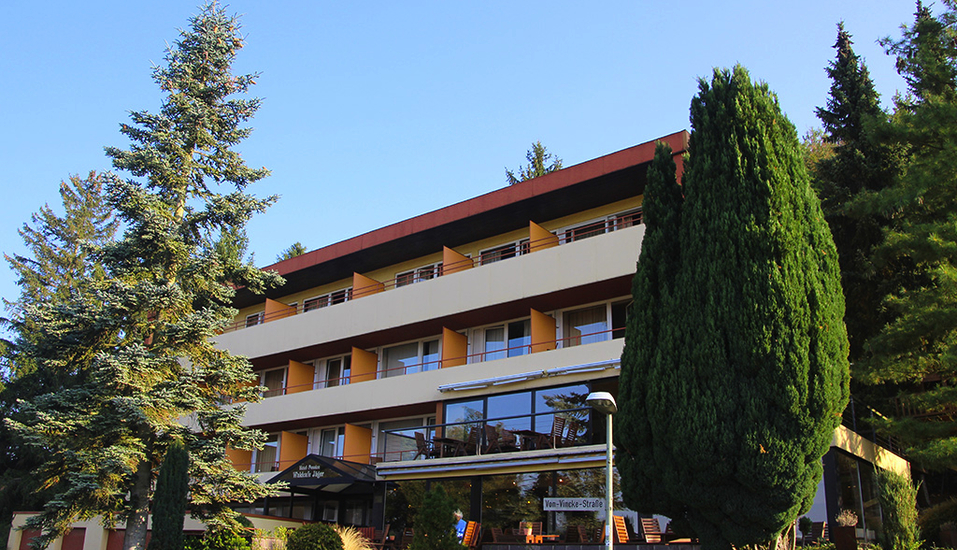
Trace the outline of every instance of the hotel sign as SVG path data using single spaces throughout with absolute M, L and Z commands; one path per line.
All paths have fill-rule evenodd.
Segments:
M 299 464 L 295 471 L 292 472 L 292 479 L 315 478 L 320 478 L 325 475 L 324 466 L 316 463 L 306 462 L 308 463 Z
M 544 498 L 544 511 L 600 511 L 605 510 L 605 504 L 604 499 L 600 498 Z

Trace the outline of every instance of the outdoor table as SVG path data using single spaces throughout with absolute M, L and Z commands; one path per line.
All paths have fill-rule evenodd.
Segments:
M 535 448 L 538 448 L 540 443 L 543 441 L 547 441 L 548 435 L 530 430 L 513 430 L 512 433 L 521 437 L 522 438 L 521 449 L 524 450 L 530 450 L 529 442 L 535 441 Z
M 451 449 L 451 454 L 448 456 L 457 456 L 460 449 L 464 455 L 464 448 L 465 442 L 459 439 L 443 437 L 434 437 L 433 442 L 439 445 L 439 449 L 440 457 L 446 457 L 446 448 Z

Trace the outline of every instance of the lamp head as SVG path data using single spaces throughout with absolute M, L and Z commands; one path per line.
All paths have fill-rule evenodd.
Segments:
M 615 414 L 618 410 L 616 402 L 612 395 L 607 392 L 591 392 L 586 398 L 586 403 L 598 412 L 606 414 Z

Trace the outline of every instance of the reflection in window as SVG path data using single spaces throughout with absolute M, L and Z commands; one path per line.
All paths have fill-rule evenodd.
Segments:
M 279 438 L 279 433 L 268 434 L 263 448 L 255 451 L 254 464 L 254 472 L 258 473 L 263 472 L 276 471 L 277 467 Z
M 325 387 L 332 387 L 349 384 L 351 373 L 351 356 L 346 356 L 340 358 L 330 359 L 326 361 L 325 383 Z
M 261 380 L 261 385 L 267 389 L 263 392 L 263 397 L 271 397 L 283 395 L 283 391 L 285 379 L 285 368 L 281 368 L 267 371 L 263 373 Z
M 438 370 L 440 363 L 439 339 L 415 342 L 390 347 L 383 350 L 382 363 L 382 377 L 386 378 L 425 371 Z
M 610 339 L 607 330 L 607 317 L 605 305 L 592 307 L 573 311 L 565 312 L 563 318 L 563 347 L 568 347 L 598 342 Z
M 376 443 L 376 452 L 385 462 L 405 460 L 411 460 L 417 456 L 418 452 L 416 433 L 424 441 L 431 441 L 434 436 L 434 428 L 424 426 L 435 424 L 435 417 L 417 418 L 386 422 L 380 422 Z
M 342 458 L 342 454 L 344 447 L 344 427 L 328 428 L 321 431 L 319 442 L 319 454 L 322 456 L 337 458 Z

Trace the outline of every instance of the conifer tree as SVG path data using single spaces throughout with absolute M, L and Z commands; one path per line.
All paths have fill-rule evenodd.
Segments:
M 821 463 L 848 397 L 847 344 L 835 247 L 801 160 L 796 132 L 765 84 L 753 85 L 745 68 L 716 71 L 710 84 L 702 79 L 690 109 L 692 129 L 682 184 L 684 200 L 678 200 L 665 169 L 665 194 L 650 189 L 644 206 L 660 226 L 647 228 L 648 250 L 643 248 L 633 289 L 651 293 L 652 297 L 633 296 L 637 304 L 661 303 L 657 316 L 632 310 L 622 363 L 622 400 L 618 458 L 626 502 L 633 510 L 666 514 L 696 532 L 706 550 L 774 542 L 797 516 L 809 509 L 822 473 Z M 674 225 L 678 226 L 678 246 L 658 243 Z M 653 490 L 643 478 L 656 480 Z M 641 415 L 648 420 L 632 424 Z
M 165 64 L 155 69 L 153 78 L 166 95 L 159 113 L 136 111 L 120 131 L 130 139 L 130 149 L 106 148 L 116 168 L 129 173 L 130 179 L 111 178 L 107 183 L 110 204 L 126 228 L 121 240 L 102 247 L 96 256 L 106 276 L 84 278 L 70 301 L 53 301 L 26 308 L 43 337 L 16 343 L 38 368 L 69 369 L 75 379 L 63 390 L 38 396 L 22 406 L 28 419 L 8 422 L 33 445 L 46 450 L 48 459 L 36 476 L 56 494 L 28 525 L 44 532 L 34 542 L 41 547 L 63 533 L 73 521 L 96 516 L 125 523 L 124 550 L 144 548 L 153 475 L 172 440 L 182 440 L 190 453 L 190 512 L 213 527 L 236 525 L 235 514 L 226 504 L 231 501 L 250 501 L 272 491 L 231 466 L 225 448 L 250 449 L 262 443 L 263 433 L 241 427 L 244 408 L 230 402 L 259 399 L 248 361 L 216 348 L 211 340 L 237 313 L 229 304 L 237 284 L 256 291 L 278 282 L 278 277 L 258 271 L 219 244 L 274 200 L 247 195 L 245 188 L 268 174 L 268 170 L 250 168 L 233 148 L 251 132 L 243 125 L 259 107 L 259 100 L 239 98 L 254 82 L 255 75 L 234 76 L 229 69 L 243 42 L 237 21 L 215 4 L 206 4 L 167 54 Z
M 847 308 L 845 320 L 848 328 L 852 362 L 860 357 L 865 341 L 876 333 L 887 319 L 883 315 L 882 299 L 898 278 L 900 270 L 893 266 L 877 269 L 871 260 L 873 249 L 883 240 L 882 231 L 888 220 L 880 213 L 849 215 L 846 205 L 862 191 L 876 191 L 889 187 L 900 173 L 903 160 L 901 149 L 876 138 L 875 131 L 886 122 L 887 117 L 879 104 L 879 98 L 865 64 L 853 51 L 851 36 L 840 22 L 834 47 L 838 54 L 826 70 L 832 82 L 826 108 L 817 108 L 817 115 L 823 124 L 826 141 L 833 145 L 833 155 L 822 158 L 814 168 L 812 182 L 818 193 L 837 247 Z
M 866 355 L 854 364 L 855 379 L 888 388 L 899 395 L 883 409 L 887 417 L 880 421 L 879 428 L 902 444 L 908 457 L 927 469 L 957 468 L 957 408 L 957 284 L 957 229 L 952 222 L 957 212 L 957 196 L 953 191 L 957 183 L 957 7 L 952 0 L 945 0 L 943 12 L 937 17 L 919 2 L 913 25 L 904 29 L 902 39 L 882 41 L 888 52 L 897 56 L 897 68 L 908 82 L 910 94 L 897 100 L 897 110 L 881 134 L 882 139 L 907 149 L 909 156 L 905 172 L 892 187 L 858 196 L 849 207 L 867 213 L 893 213 L 882 243 L 873 254 L 877 265 L 912 264 L 914 271 L 889 294 L 884 303 L 892 320 L 866 344 Z
M 105 176 L 91 172 L 85 179 L 75 175 L 60 184 L 63 215 L 59 215 L 48 205 L 44 206 L 18 231 L 28 252 L 5 257 L 17 277 L 21 292 L 17 300 L 4 302 L 10 315 L 1 321 L 7 329 L 21 339 L 32 342 L 38 335 L 36 325 L 24 312 L 24 308 L 53 300 L 67 300 L 78 288 L 79 281 L 86 277 L 102 275 L 102 271 L 95 263 L 88 261 L 89 251 L 113 240 L 118 223 L 105 199 L 103 187 Z M 0 540 L 5 540 L 15 510 L 38 510 L 48 495 L 39 491 L 33 471 L 43 460 L 44 452 L 29 449 L 7 426 L 0 424 L 0 524 Z M 16 401 L 56 390 L 69 380 L 69 372 L 37 369 L 29 357 L 18 355 L 18 346 L 4 345 L 0 354 L 0 418 L 16 417 L 19 413 Z
M 182 442 L 176 441 L 168 446 L 156 483 L 152 511 L 152 536 L 147 550 L 183 550 L 183 529 L 186 510 L 189 476 L 189 454 Z
M 539 177 L 562 168 L 562 159 L 548 152 L 546 147 L 539 141 L 532 144 L 532 148 L 526 152 L 527 165 L 520 167 L 518 177 L 513 171 L 506 168 L 506 178 L 509 185 L 513 185 L 534 178 Z

